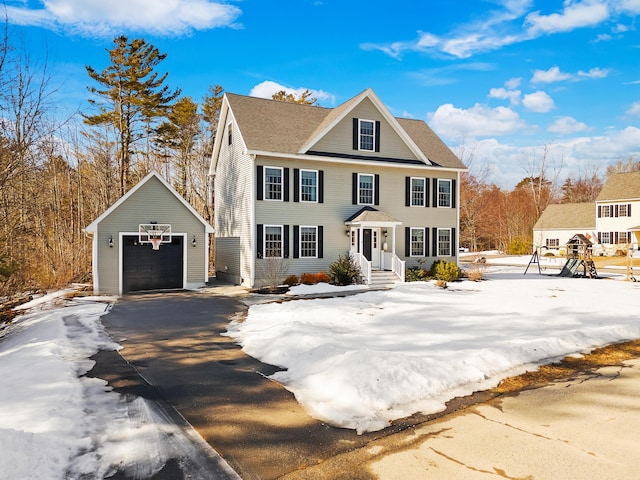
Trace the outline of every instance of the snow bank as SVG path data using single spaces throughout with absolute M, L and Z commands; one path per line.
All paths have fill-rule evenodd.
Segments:
M 536 275 L 523 276 L 520 271 L 498 266 L 488 281 L 455 283 L 445 290 L 424 282 L 407 284 L 388 291 L 370 292 L 351 297 L 309 300 L 252 306 L 245 321 L 231 323 L 227 333 L 241 344 L 247 354 L 285 369 L 271 377 L 284 385 L 313 417 L 340 427 L 352 428 L 360 432 L 382 429 L 395 419 L 417 412 L 434 413 L 445 408 L 445 403 L 452 398 L 496 385 L 501 379 L 571 353 L 587 351 L 597 346 L 628 339 L 640 338 L 640 285 L 621 281 L 562 278 Z

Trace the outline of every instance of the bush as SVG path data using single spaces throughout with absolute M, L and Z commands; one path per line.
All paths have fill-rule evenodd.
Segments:
M 316 273 L 316 282 L 319 283 L 329 283 L 330 281 L 329 275 L 325 272 L 323 271 Z
M 429 280 L 430 276 L 429 272 L 419 267 L 408 267 L 405 272 L 405 281 L 408 282 L 420 281 Z
M 480 264 L 474 264 L 466 271 L 466 275 L 469 280 L 474 281 L 481 281 L 484 277 L 484 265 Z
M 300 282 L 303 284 L 308 285 L 312 285 L 316 283 L 317 283 L 315 274 L 311 273 L 303 273 L 300 277 Z
M 284 284 L 291 286 L 299 285 L 300 281 L 297 275 L 290 275 L 284 280 L 283 284 Z
M 532 251 L 532 246 L 530 242 L 525 240 L 521 238 L 516 237 L 510 241 L 507 248 L 508 254 L 513 255 L 523 255 L 528 253 Z
M 331 283 L 339 286 L 350 285 L 356 283 L 360 280 L 361 274 L 359 266 L 355 264 L 355 263 L 351 257 L 347 255 L 344 256 L 340 255 L 337 260 L 330 265 L 330 269 L 328 275 Z
M 444 260 L 439 260 L 433 263 L 431 267 L 431 272 L 432 276 L 439 280 L 446 282 L 450 282 L 459 279 L 461 276 L 461 271 L 457 264 L 443 259 Z

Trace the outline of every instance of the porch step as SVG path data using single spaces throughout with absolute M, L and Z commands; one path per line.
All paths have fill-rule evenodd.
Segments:
M 393 271 L 375 270 L 371 271 L 371 282 L 369 285 L 370 288 L 393 288 L 396 284 L 400 283 L 400 279 Z

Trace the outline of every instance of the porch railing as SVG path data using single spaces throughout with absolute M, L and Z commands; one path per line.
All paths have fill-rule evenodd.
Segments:
M 394 253 L 392 253 L 392 271 L 400 278 L 401 282 L 405 282 L 406 262 L 402 260 Z
M 366 285 L 370 285 L 371 281 L 371 262 L 366 259 L 361 253 L 355 252 L 351 252 L 351 256 L 356 264 L 360 269 L 361 274 L 362 278 Z

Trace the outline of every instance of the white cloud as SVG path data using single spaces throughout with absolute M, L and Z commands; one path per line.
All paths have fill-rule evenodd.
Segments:
M 7 6 L 7 14 L 11 23 L 38 26 L 58 30 L 64 30 L 88 36 L 104 36 L 124 31 L 146 32 L 159 35 L 178 35 L 187 34 L 195 30 L 204 30 L 219 27 L 232 26 L 241 13 L 237 7 L 208 0 L 178 0 L 168 1 L 146 0 L 112 0 L 108 2 L 101 0 L 47 0 L 42 9 L 35 9 L 24 6 Z
M 578 70 L 577 75 L 578 79 L 580 78 L 593 79 L 597 79 L 606 78 L 609 72 L 609 69 L 603 69 L 596 67 L 586 71 Z
M 518 77 L 515 77 L 505 82 L 505 87 L 512 90 L 512 89 L 516 89 L 520 86 L 522 78 Z
M 521 90 L 511 90 L 504 88 L 491 88 L 489 94 L 490 98 L 508 99 L 512 105 L 517 105 L 520 101 Z
M 554 101 L 549 95 L 542 91 L 538 91 L 531 94 L 524 95 L 522 102 L 525 107 L 531 111 L 544 113 L 549 111 L 554 108 Z
M 418 40 L 381 44 L 367 43 L 360 46 L 367 50 L 379 50 L 395 58 L 400 58 L 404 51 L 435 52 L 445 53 L 458 58 L 467 58 L 479 53 L 494 51 L 506 46 L 534 39 L 540 36 L 597 25 L 609 19 L 610 13 L 608 6 L 609 0 L 565 0 L 562 12 L 545 15 L 538 11 L 527 14 L 533 2 L 529 0 L 510 0 L 502 1 L 494 0 L 501 8 L 489 10 L 482 18 L 461 25 L 456 29 L 441 36 L 426 32 L 418 32 Z M 639 0 L 627 0 L 628 6 L 623 9 L 626 13 L 633 13 Z
M 615 2 L 613 2 L 612 6 L 616 11 L 632 15 L 636 15 L 640 14 L 640 0 L 618 0 Z
M 291 93 L 296 97 L 300 97 L 302 93 L 307 90 L 311 92 L 312 96 L 318 100 L 318 101 L 327 100 L 331 103 L 335 103 L 335 97 L 321 90 L 316 90 L 304 87 L 294 88 L 288 87 L 279 83 L 267 80 L 260 83 L 252 88 L 249 94 L 251 96 L 262 98 L 271 99 L 272 95 L 280 91 L 284 91 L 288 94 Z
M 543 34 L 571 31 L 577 28 L 592 26 L 596 25 L 608 19 L 610 14 L 608 7 L 607 2 L 603 0 L 591 0 L 577 1 L 565 0 L 562 13 L 554 13 L 547 15 L 543 15 L 538 11 L 533 12 L 526 16 L 525 23 L 528 29 L 529 34 L 536 36 Z
M 547 70 L 535 70 L 531 83 L 549 83 L 567 80 L 571 78 L 570 74 L 561 72 L 558 66 L 554 66 Z
M 469 109 L 463 109 L 457 108 L 451 104 L 443 104 L 435 112 L 429 115 L 429 124 L 439 135 L 451 139 L 457 139 L 471 137 L 481 137 L 507 135 L 524 128 L 526 124 L 516 112 L 506 107 L 491 108 L 485 105 L 477 104 Z
M 625 113 L 629 115 L 640 115 L 640 101 L 638 101 L 633 103 L 630 107 Z
M 574 74 L 562 72 L 558 66 L 554 66 L 546 70 L 535 70 L 531 82 L 532 84 L 541 83 L 550 83 L 564 81 L 577 81 L 591 79 L 599 79 L 607 77 L 609 73 L 609 69 L 602 69 L 598 67 L 595 67 L 587 71 L 580 70 Z
M 585 123 L 577 121 L 572 117 L 568 116 L 564 116 L 556 119 L 547 129 L 550 132 L 560 134 L 570 134 L 585 131 L 590 129 Z
M 631 157 L 640 158 L 640 129 L 630 126 L 621 130 L 611 132 L 605 136 L 572 138 L 561 142 L 518 145 L 503 143 L 494 138 L 483 139 L 473 143 L 473 171 L 490 172 L 490 176 L 487 180 L 505 188 L 513 188 L 527 173 L 525 169 L 528 163 L 534 162 L 546 151 L 548 165 L 560 170 L 560 178 L 569 176 L 591 165 L 597 165 L 604 171 L 606 166 Z M 457 151 L 458 146 L 450 144 L 451 148 Z

